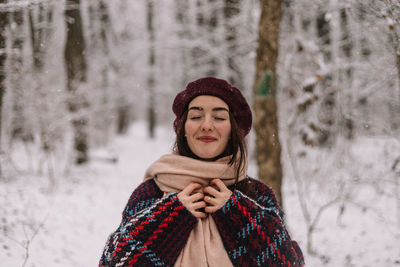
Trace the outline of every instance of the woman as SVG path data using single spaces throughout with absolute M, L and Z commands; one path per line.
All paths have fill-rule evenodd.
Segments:
M 292 241 L 284 225 L 282 212 L 271 189 L 264 184 L 247 176 L 247 153 L 244 139 L 251 129 L 252 115 L 249 106 L 240 91 L 226 81 L 212 77 L 206 77 L 189 83 L 186 88 L 176 96 L 173 105 L 173 111 L 176 116 L 174 127 L 177 136 L 173 154 L 163 156 L 151 165 L 146 172 L 144 181 L 132 194 L 125 208 L 120 226 L 109 238 L 100 261 L 100 266 L 182 266 L 186 267 L 199 266 L 304 266 L 302 252 L 296 242 Z

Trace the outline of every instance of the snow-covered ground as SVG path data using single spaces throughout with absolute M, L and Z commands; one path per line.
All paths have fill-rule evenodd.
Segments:
M 97 151 L 96 159 L 86 166 L 72 169 L 67 177 L 57 177 L 57 188 L 48 193 L 48 178 L 44 175 L 30 174 L 22 172 L 12 180 L 0 182 L 0 265 L 5 267 L 24 266 L 48 266 L 83 267 L 96 266 L 107 237 L 119 225 L 122 210 L 132 191 L 141 181 L 146 167 L 161 155 L 171 151 L 173 140 L 171 129 L 158 129 L 156 140 L 149 140 L 145 133 L 145 124 L 135 123 L 126 136 L 117 137 L 106 151 Z M 374 203 L 373 208 L 347 205 L 345 209 L 331 208 L 324 211 L 313 235 L 313 245 L 319 256 L 311 256 L 306 252 L 307 240 L 306 225 L 298 203 L 297 193 L 293 178 L 288 178 L 284 185 L 284 199 L 287 223 L 293 238 L 298 241 L 305 254 L 307 266 L 315 267 L 322 266 L 374 266 L 383 267 L 400 266 L 400 235 L 399 206 L 393 197 L 385 197 L 369 187 L 358 189 L 355 193 Z M 100 158 L 111 153 L 119 159 L 115 164 Z M 369 142 L 361 142 L 355 149 L 360 149 L 362 153 L 367 153 Z M 338 217 L 338 210 L 342 211 Z
M 57 266 L 85 267 L 98 265 L 98 261 L 108 235 L 115 230 L 121 220 L 121 213 L 133 189 L 141 182 L 146 166 L 163 153 L 170 151 L 172 139 L 160 129 L 157 140 L 149 140 L 145 135 L 145 125 L 137 124 L 131 128 L 127 136 L 117 137 L 106 152 L 102 151 L 96 153 L 97 159 L 111 153 L 119 158 L 116 164 L 99 159 L 95 160 L 87 166 L 80 168 L 75 167 L 67 177 L 58 178 L 58 185 L 54 192 L 47 193 L 48 178 L 26 174 L 6 183 L 0 183 L 0 220 L 1 224 L 0 241 L 0 266 L 11 267 L 23 265 L 27 252 L 25 244 L 30 240 L 27 262 L 25 266 L 50 267 Z

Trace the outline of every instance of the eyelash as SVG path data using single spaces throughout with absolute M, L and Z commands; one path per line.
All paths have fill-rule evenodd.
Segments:
M 202 118 L 199 116 L 193 116 L 195 117 L 190 117 L 190 120 L 196 120 Z M 214 117 L 216 120 L 221 121 L 225 121 L 226 119 L 225 118 L 215 117 Z

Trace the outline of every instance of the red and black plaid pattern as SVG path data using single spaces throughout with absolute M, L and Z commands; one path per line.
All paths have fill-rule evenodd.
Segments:
M 197 222 L 197 220 L 182 204 L 174 193 L 158 199 L 153 196 L 161 196 L 158 194 L 154 194 L 158 189 L 153 181 L 149 181 L 138 187 L 132 195 L 123 213 L 124 217 L 122 222 L 117 231 L 110 235 L 101 258 L 99 266 L 172 266 L 176 260 L 184 246 L 192 229 Z M 140 206 L 144 208 L 132 215 L 132 211 L 137 210 Z
M 234 191 L 231 197 L 222 208 L 212 215 L 220 232 L 226 250 L 234 266 L 266 266 L 270 267 L 279 266 L 303 266 L 304 262 L 302 253 L 297 243 L 291 240 L 283 221 L 283 213 L 279 208 L 273 191 L 266 185 L 254 179 L 248 178 L 250 183 L 257 188 L 257 196 L 256 200 L 250 198 L 238 190 Z
M 100 261 L 100 266 L 173 266 L 188 238 L 191 231 L 196 226 L 197 220 L 182 204 L 175 193 L 165 196 L 152 179 L 141 184 L 132 194 L 123 212 L 122 222 L 117 231 L 110 235 Z M 283 221 L 283 214 L 278 205 L 273 192 L 268 186 L 256 180 L 249 178 L 244 181 L 240 182 L 229 200 L 222 208 L 212 215 L 220 232 L 225 248 L 234 266 L 291 266 L 295 267 L 304 265 L 302 253 L 296 242 L 291 240 Z M 251 188 L 251 198 L 245 194 L 247 188 Z

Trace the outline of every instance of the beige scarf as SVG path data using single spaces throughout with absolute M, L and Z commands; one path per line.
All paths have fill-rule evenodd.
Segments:
M 225 157 L 213 162 L 208 162 L 174 154 L 163 156 L 148 168 L 145 175 L 145 180 L 154 179 L 156 183 L 164 193 L 179 192 L 192 182 L 203 184 L 203 187 L 208 186 L 211 180 L 217 178 L 221 179 L 227 186 L 234 184 L 236 175 L 234 165 L 229 167 L 228 163 L 231 157 Z M 228 267 L 233 266 L 224 247 L 217 227 L 212 217 L 208 216 L 204 219 L 199 219 L 199 222 L 192 231 L 174 266 L 177 267 Z M 239 180 L 246 178 L 247 163 L 240 173 Z

